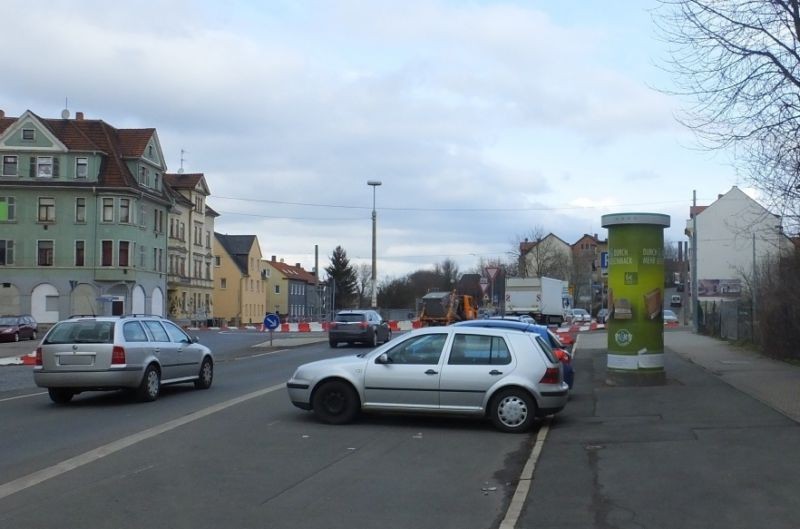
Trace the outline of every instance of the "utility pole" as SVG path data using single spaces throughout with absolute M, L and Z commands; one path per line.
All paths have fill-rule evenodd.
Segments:
M 697 204 L 696 191 L 695 189 L 693 195 L 692 222 L 693 220 L 692 233 L 692 254 L 691 271 L 692 285 L 690 295 L 692 302 L 692 315 L 695 332 L 699 332 L 699 310 L 698 285 L 698 272 L 697 268 L 698 256 L 697 243 L 698 239 L 697 232 L 697 213 L 696 208 Z

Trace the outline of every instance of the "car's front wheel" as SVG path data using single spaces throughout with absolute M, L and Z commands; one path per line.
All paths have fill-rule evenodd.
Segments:
M 329 345 L 331 348 L 335 348 L 338 346 L 338 342 L 336 340 L 330 339 L 329 340 Z
M 143 402 L 150 402 L 156 400 L 160 393 L 160 373 L 157 367 L 151 364 L 146 370 L 136 394 L 138 399 Z
M 516 388 L 509 388 L 511 389 L 502 390 L 491 399 L 490 416 L 493 423 L 499 430 L 506 432 L 515 433 L 524 432 L 530 429 L 536 415 L 536 404 L 532 397 L 524 390 Z
M 209 358 L 205 358 L 200 366 L 199 377 L 194 383 L 195 389 L 207 389 L 212 386 L 214 369 L 212 360 Z
M 384 344 L 390 341 L 392 337 L 392 332 L 391 330 L 387 330 L 386 338 L 385 339 Z
M 20 337 L 18 332 L 14 334 L 13 340 L 14 342 L 18 342 L 20 341 Z
M 374 348 L 375 347 L 377 347 L 378 343 L 378 332 L 377 330 L 373 330 L 372 335 L 370 342 L 370 346 Z
M 38 332 L 34 330 L 31 334 L 31 340 L 36 340 L 38 335 L 37 333 Z
M 339 380 L 331 380 L 322 384 L 314 393 L 312 400 L 312 407 L 315 414 L 321 421 L 330 424 L 344 424 L 353 421 L 358 413 L 360 405 L 358 397 L 352 386 L 346 382 Z
M 74 391 L 70 389 L 66 388 L 48 388 L 48 393 L 50 398 L 54 403 L 61 404 L 65 404 L 71 401 L 74 395 Z

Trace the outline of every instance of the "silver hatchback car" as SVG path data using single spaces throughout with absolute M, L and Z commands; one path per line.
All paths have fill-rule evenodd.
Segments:
M 75 394 L 85 391 L 100 390 L 133 389 L 141 401 L 152 401 L 159 397 L 161 384 L 192 382 L 199 389 L 208 389 L 213 382 L 214 360 L 211 350 L 200 344 L 169 320 L 156 316 L 133 315 L 116 317 L 78 317 L 59 322 L 48 331 L 36 351 L 36 364 L 32 375 L 37 386 L 47 388 L 51 399 L 57 403 L 68 403 Z
M 508 432 L 527 431 L 535 417 L 555 413 L 564 408 L 568 398 L 568 389 L 560 363 L 537 343 L 536 335 L 512 329 L 449 326 L 424 328 L 413 331 L 368 353 L 324 360 L 301 365 L 287 383 L 289 398 L 294 405 L 304 410 L 312 410 L 321 421 L 337 425 L 352 421 L 361 410 L 424 412 L 479 415 L 489 417 L 498 429 Z

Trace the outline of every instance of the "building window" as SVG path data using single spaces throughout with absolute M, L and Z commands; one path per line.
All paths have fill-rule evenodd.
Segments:
M 205 279 L 210 280 L 211 278 L 211 264 L 208 262 L 206 262 L 205 265 Z
M 146 167 L 142 166 L 140 166 L 139 171 L 139 182 L 140 184 L 145 186 L 147 185 L 147 181 L 148 171 Z
M 130 223 L 130 199 L 121 198 L 119 202 L 119 208 L 120 212 L 119 223 Z
M 35 133 L 34 129 L 23 129 L 22 132 L 22 139 L 25 141 L 35 141 Z
M 146 267 L 145 266 L 145 259 L 146 257 L 145 252 L 146 254 L 144 245 L 140 245 L 139 248 L 140 260 L 139 258 L 140 264 L 138 265 L 142 268 Z
M 11 222 L 16 220 L 15 211 L 15 197 L 0 197 L 0 222 Z
M 130 241 L 120 241 L 118 251 L 118 267 L 129 267 L 129 261 Z
M 86 198 L 76 198 L 75 209 L 75 223 L 86 223 Z
M 40 197 L 38 200 L 38 222 L 55 222 L 55 199 L 51 197 Z
M 153 188 L 157 190 L 161 189 L 160 188 L 160 175 L 157 173 L 155 173 L 154 176 L 154 183 Z
M 225 278 L 221 278 L 220 281 L 220 288 L 222 289 L 226 289 L 227 287 L 227 279 Z
M 151 145 L 149 146 L 148 147 L 148 155 L 152 160 L 153 156 L 153 146 Z
M 276 284 L 275 286 L 274 284 L 274 293 L 276 294 L 280 294 L 280 285 Z
M 211 242 L 210 231 L 206 231 L 205 246 L 207 248 L 211 248 Z
M 0 265 L 14 265 L 14 240 L 0 240 Z
M 53 266 L 54 262 L 54 242 L 51 240 L 46 240 L 42 241 L 37 241 L 37 266 Z
M 85 241 L 81 240 L 75 242 L 75 267 L 81 267 L 85 266 Z
M 88 158 L 84 157 L 77 157 L 76 160 L 75 179 L 86 179 L 88 176 Z
M 35 175 L 39 178 L 50 178 L 58 176 L 58 158 L 48 157 L 37 157 L 36 162 Z
M 219 256 L 214 256 L 214 258 L 215 266 L 218 267 L 221 265 L 221 257 Z
M 109 240 L 103 240 L 101 243 L 101 266 L 108 267 L 113 266 L 113 241 Z
M 7 156 L 3 156 L 2 176 L 18 176 L 18 157 L 14 155 L 9 155 Z
M 102 222 L 114 222 L 114 198 L 102 198 Z

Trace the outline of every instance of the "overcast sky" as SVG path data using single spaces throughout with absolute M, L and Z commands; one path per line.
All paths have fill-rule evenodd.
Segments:
M 397 277 L 452 257 L 466 273 L 482 258 L 507 258 L 513 241 L 538 227 L 571 243 L 587 232 L 605 238 L 601 215 L 635 210 L 671 215 L 667 239 L 681 241 L 694 189 L 704 206 L 740 182 L 727 155 L 697 150 L 693 137 L 673 119 L 681 102 L 654 89 L 671 87 L 671 79 L 657 67 L 666 54 L 651 21 L 652 0 L 495 2 L 491 1 L 178 1 L 148 2 L 3 0 L 3 56 L 0 107 L 10 117 L 29 110 L 45 118 L 58 118 L 64 106 L 117 127 L 156 127 L 171 173 L 180 169 L 183 148 L 185 172 L 204 172 L 213 196 L 209 202 L 219 213 L 216 232 L 257 235 L 264 254 L 313 268 L 315 245 L 319 245 L 321 268 L 340 244 L 355 264 L 371 262 L 372 179 L 383 181 L 377 191 L 379 279 Z

